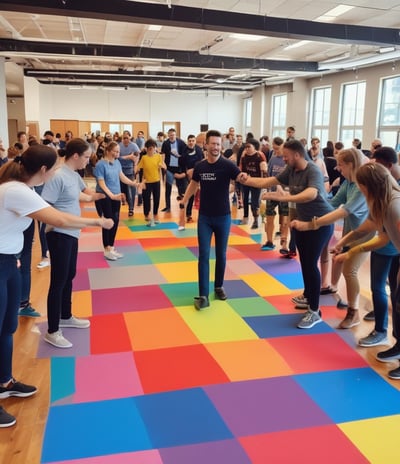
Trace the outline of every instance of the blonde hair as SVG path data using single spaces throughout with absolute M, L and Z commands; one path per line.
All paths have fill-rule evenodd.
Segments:
M 396 181 L 388 169 L 379 163 L 366 163 L 359 168 L 356 173 L 356 179 L 358 184 L 364 187 L 367 201 L 372 218 L 378 225 L 382 225 L 385 213 L 388 206 L 391 201 L 394 192 L 400 192 L 400 188 Z
M 358 150 L 354 148 L 350 148 L 348 149 L 343 149 L 338 152 L 337 156 L 337 160 L 342 162 L 346 164 L 351 164 L 352 166 L 352 171 L 354 175 L 358 169 L 363 165 L 363 158 L 359 150 Z

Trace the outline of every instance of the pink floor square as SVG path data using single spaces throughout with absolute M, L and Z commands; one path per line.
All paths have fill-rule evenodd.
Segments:
M 110 268 L 108 263 L 101 252 L 82 252 L 78 254 L 77 269 L 82 269 L 84 270 L 96 268 Z
M 73 284 L 73 291 L 89 290 L 90 288 L 90 283 L 87 269 L 77 269 L 75 279 L 74 277 Z
M 48 464 L 117 464 L 163 464 L 161 457 L 158 450 L 147 450 L 145 451 L 134 452 L 128 453 L 123 453 L 115 455 L 101 456 L 87 458 L 75 460 L 61 461 L 54 462 Z
M 117 289 L 118 297 L 116 301 L 116 296 L 115 289 L 101 289 L 92 291 L 92 306 L 94 315 L 128 312 L 162 308 L 167 308 L 172 307 L 171 302 L 160 288 L 156 285 L 125 287 Z
M 98 401 L 142 395 L 143 391 L 134 360 L 132 352 L 126 352 L 122 353 L 117 353 L 98 355 L 87 357 L 80 357 L 76 359 L 76 366 L 75 377 L 76 391 L 73 399 L 74 403 Z

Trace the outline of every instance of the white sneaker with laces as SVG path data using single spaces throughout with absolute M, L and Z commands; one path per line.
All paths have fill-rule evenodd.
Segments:
M 111 251 L 104 251 L 104 256 L 107 260 L 116 261 L 118 259 L 116 255 Z
M 112 255 L 113 253 L 115 257 L 116 256 L 117 259 L 123 258 L 124 256 L 123 254 L 119 252 L 113 247 L 111 249 Z
M 185 230 L 185 226 L 179 226 L 178 229 L 178 231 L 182 231 Z
M 50 260 L 46 258 L 42 259 L 37 265 L 37 268 L 40 269 L 42 269 L 50 266 Z
M 90 327 L 90 321 L 87 319 L 79 319 L 73 316 L 72 316 L 68 319 L 61 319 L 60 318 L 59 327 L 68 328 L 86 328 Z
M 69 348 L 73 346 L 73 344 L 64 337 L 61 330 L 56 331 L 58 332 L 51 333 L 51 334 L 47 332 L 44 337 L 44 340 L 48 343 L 58 348 Z

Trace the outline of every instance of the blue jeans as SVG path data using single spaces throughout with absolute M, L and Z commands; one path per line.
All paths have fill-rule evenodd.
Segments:
M 130 211 L 134 211 L 134 207 L 136 194 L 136 187 L 120 182 L 121 192 L 125 194 L 127 203 L 128 205 L 128 210 Z M 126 177 L 127 177 L 132 180 L 134 180 L 134 174 L 132 173 L 128 174 L 124 173 Z
M 214 234 L 215 240 L 215 254 L 216 260 L 215 269 L 214 288 L 222 287 L 223 285 L 226 263 L 226 253 L 231 223 L 231 218 L 230 214 L 222 216 L 211 217 L 199 214 L 198 221 L 198 233 L 199 255 L 198 261 L 199 295 L 208 297 L 209 292 L 210 272 L 210 267 L 209 260 L 212 235 Z
M 298 249 L 304 284 L 304 295 L 307 299 L 311 310 L 316 311 L 319 309 L 319 302 L 321 282 L 321 277 L 318 265 L 318 261 L 322 251 L 329 241 L 332 235 L 334 227 L 333 224 L 321 227 L 317 230 L 303 231 L 296 230 L 295 235 L 296 245 Z
M 386 332 L 388 325 L 388 298 L 386 292 L 386 282 L 389 278 L 390 295 L 393 312 L 396 305 L 396 299 L 397 275 L 399 268 L 399 255 L 385 255 L 377 253 L 373 251 L 370 258 L 370 274 L 373 308 L 375 316 L 375 330 L 378 332 Z
M 76 269 L 78 250 L 78 239 L 62 233 L 52 231 L 47 233 L 47 240 L 49 248 L 51 260 L 51 265 L 50 282 L 47 301 L 48 333 L 58 332 L 60 319 L 69 319 L 72 315 L 71 311 L 72 299 L 72 286 L 73 280 L 76 274 Z
M 21 295 L 21 275 L 20 271 L 17 267 L 17 258 L 13 255 L 0 254 L 0 382 L 4 383 L 10 380 L 12 376 L 13 335 L 17 328 L 18 324 L 18 313 Z

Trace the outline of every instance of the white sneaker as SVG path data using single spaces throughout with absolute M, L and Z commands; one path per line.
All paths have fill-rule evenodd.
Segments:
M 51 333 L 51 334 L 47 332 L 44 337 L 44 340 L 48 343 L 58 348 L 69 348 L 73 346 L 73 344 L 64 337 L 61 330 L 56 331 L 58 332 Z
M 115 255 L 117 259 L 123 258 L 124 256 L 123 254 L 119 252 L 113 247 L 111 250 L 112 254 L 114 254 L 114 257 Z
M 68 328 L 86 328 L 90 327 L 90 321 L 87 319 L 79 319 L 72 316 L 68 319 L 61 319 L 60 318 L 59 327 Z
M 37 268 L 40 269 L 46 268 L 46 267 L 50 266 L 50 260 L 46 258 L 47 259 L 43 259 L 37 264 Z
M 178 231 L 182 231 L 185 230 L 185 226 L 179 226 L 178 229 Z
M 104 253 L 104 257 L 108 260 L 115 261 L 118 259 L 116 255 L 111 251 L 105 251 Z

